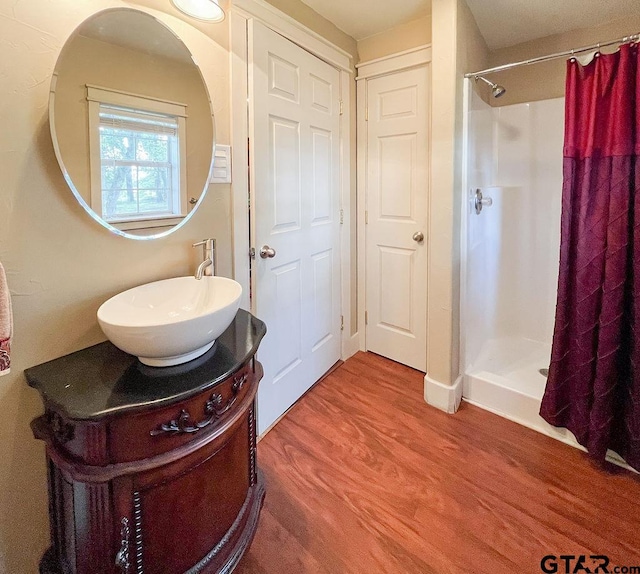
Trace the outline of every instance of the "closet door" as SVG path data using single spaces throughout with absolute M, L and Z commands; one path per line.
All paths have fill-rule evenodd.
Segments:
M 367 80 L 367 154 L 366 298 L 367 318 L 366 341 L 367 349 L 426 373 L 427 276 L 427 211 L 429 148 L 429 67 L 423 66 Z
M 258 408 L 259 432 L 263 432 L 340 359 L 341 308 L 340 303 L 339 180 L 340 175 L 339 152 L 339 74 L 337 70 L 253 19 L 249 24 L 249 68 L 252 243 L 257 252 L 252 268 L 255 280 L 253 297 L 255 314 L 267 324 L 268 331 L 259 351 L 259 359 L 264 367 L 265 375 L 259 391 Z

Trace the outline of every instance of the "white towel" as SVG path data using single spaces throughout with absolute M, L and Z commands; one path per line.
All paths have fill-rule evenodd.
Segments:
M 10 370 L 10 355 L 11 339 L 13 332 L 13 320 L 10 294 L 4 269 L 0 262 L 0 376 L 8 374 Z

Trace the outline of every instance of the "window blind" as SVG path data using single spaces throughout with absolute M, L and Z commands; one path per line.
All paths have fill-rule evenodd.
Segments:
M 117 129 L 148 133 L 163 134 L 174 136 L 178 136 L 178 120 L 174 117 L 157 114 L 122 109 L 101 104 L 99 115 L 101 126 Z

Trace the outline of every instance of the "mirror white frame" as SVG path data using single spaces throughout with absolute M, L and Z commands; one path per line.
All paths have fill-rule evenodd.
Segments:
M 67 40 L 58 57 L 52 77 L 49 99 L 49 122 L 51 136 L 56 157 L 64 178 L 77 201 L 89 215 L 95 221 L 112 233 L 126 238 L 140 240 L 150 240 L 164 237 L 180 229 L 188 222 L 204 200 L 211 182 L 214 164 L 216 135 L 215 120 L 210 92 L 202 70 L 195 58 L 193 51 L 169 23 L 154 14 L 142 9 L 132 8 L 123 6 L 102 10 L 93 14 L 80 23 L 73 31 Z M 206 99 L 208 103 L 211 122 L 211 135 L 210 158 L 208 162 L 208 168 L 203 188 L 200 192 L 197 202 L 189 212 L 169 228 L 157 233 L 153 233 L 153 227 L 145 228 L 143 224 L 139 225 L 137 229 L 125 229 L 116 227 L 102 218 L 91 206 L 77 188 L 65 163 L 58 140 L 56 126 L 55 101 L 59 66 L 65 54 L 65 49 L 70 41 L 82 30 L 86 23 L 109 14 L 118 12 L 123 13 L 129 12 L 149 18 L 171 34 L 184 48 L 188 52 L 199 75 Z

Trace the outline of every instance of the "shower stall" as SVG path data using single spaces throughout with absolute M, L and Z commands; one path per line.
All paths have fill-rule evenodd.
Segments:
M 553 332 L 559 262 L 564 122 L 564 98 L 493 107 L 479 97 L 471 80 L 467 80 L 465 130 L 466 167 L 462 225 L 462 371 L 464 375 L 464 399 L 527 426 L 573 443 L 571 434 L 548 425 L 538 414 L 545 387 Z M 494 98 L 505 91 L 493 88 Z
M 560 234 L 563 194 L 563 162 L 567 167 L 567 208 L 563 223 L 568 232 L 563 250 L 561 314 L 564 318 L 554 355 L 550 393 L 545 398 L 545 418 L 575 429 L 582 442 L 601 459 L 609 445 L 637 461 L 635 442 L 634 354 L 627 349 L 635 349 L 633 312 L 626 313 L 635 303 L 628 265 L 634 256 L 628 230 L 633 226 L 632 195 L 628 195 L 635 173 L 620 161 L 618 171 L 608 169 L 614 157 L 632 161 L 634 140 L 624 131 L 632 122 L 633 108 L 609 105 L 634 94 L 638 34 L 606 42 L 465 74 L 462 211 L 461 220 L 461 366 L 464 400 L 575 446 L 579 445 L 570 431 L 549 425 L 539 414 L 551 357 L 560 262 Z M 564 160 L 565 97 L 500 106 L 506 88 L 483 77 L 521 66 L 567 58 L 569 96 L 568 157 Z M 491 87 L 491 103 L 479 97 L 476 87 L 479 81 Z M 614 147 L 605 145 L 603 134 L 625 135 Z M 606 459 L 630 469 L 617 454 L 609 450 Z M 594 158 L 601 156 L 606 160 L 599 176 Z M 618 46 L 610 56 L 600 53 L 602 46 Z M 586 133 L 590 136 L 577 147 L 572 142 Z M 583 78 L 579 66 L 591 66 Z M 553 403 L 561 389 L 562 401 Z

